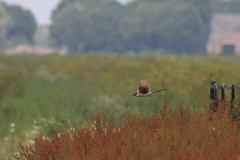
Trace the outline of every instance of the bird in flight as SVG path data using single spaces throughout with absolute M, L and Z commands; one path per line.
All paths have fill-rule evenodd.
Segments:
M 138 88 L 137 93 L 133 94 L 133 96 L 140 97 L 146 97 L 151 96 L 151 94 L 158 92 L 160 92 L 168 89 L 164 89 L 156 91 L 150 92 L 149 84 L 148 83 L 146 79 L 142 78 L 141 77 L 140 83 Z

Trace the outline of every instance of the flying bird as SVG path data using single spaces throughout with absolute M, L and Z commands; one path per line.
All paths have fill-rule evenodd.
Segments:
M 150 92 L 149 84 L 148 83 L 146 79 L 142 78 L 141 78 L 139 86 L 137 90 L 137 93 L 133 94 L 133 96 L 140 97 L 146 97 L 151 96 L 151 94 L 158 92 L 160 92 L 168 89 L 164 89 L 156 91 Z

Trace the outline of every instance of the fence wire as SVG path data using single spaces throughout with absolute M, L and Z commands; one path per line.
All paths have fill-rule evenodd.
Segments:
M 223 87 L 228 89 L 232 89 L 233 88 L 226 85 L 227 84 L 223 84 L 222 86 L 217 84 L 213 85 L 210 85 L 210 88 L 214 88 L 221 89 L 222 87 L 223 86 Z M 240 90 L 240 87 L 235 87 L 237 86 L 233 87 Z

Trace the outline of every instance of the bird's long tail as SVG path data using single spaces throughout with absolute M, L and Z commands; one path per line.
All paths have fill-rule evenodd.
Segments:
M 163 89 L 161 90 L 160 90 L 152 92 L 152 93 L 159 92 L 167 90 L 168 89 Z

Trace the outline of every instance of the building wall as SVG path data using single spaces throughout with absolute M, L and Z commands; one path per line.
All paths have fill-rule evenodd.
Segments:
M 227 31 L 229 32 L 216 33 L 212 33 L 209 38 L 209 40 L 207 46 L 207 51 L 209 54 L 213 54 L 218 55 L 222 53 L 223 53 L 223 46 L 226 45 L 234 45 L 235 47 L 235 53 L 239 55 L 240 55 L 240 32 L 235 32 Z

